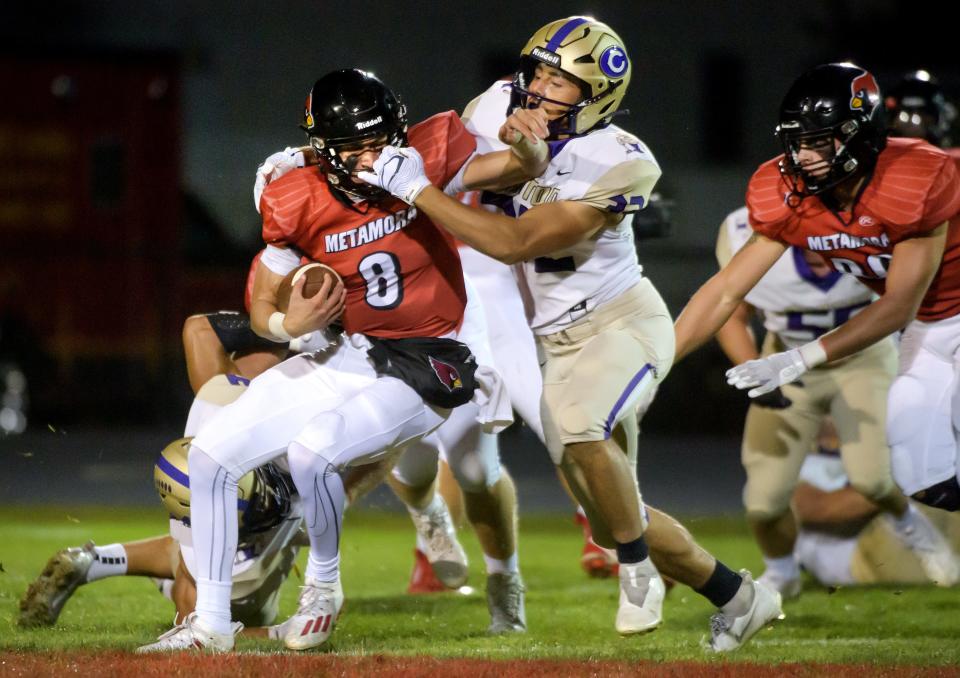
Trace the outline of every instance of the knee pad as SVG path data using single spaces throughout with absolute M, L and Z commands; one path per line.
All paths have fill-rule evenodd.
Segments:
M 960 510 L 960 483 L 956 477 L 953 477 L 922 490 L 912 495 L 912 498 L 919 502 L 932 507 L 948 511 L 956 511 Z

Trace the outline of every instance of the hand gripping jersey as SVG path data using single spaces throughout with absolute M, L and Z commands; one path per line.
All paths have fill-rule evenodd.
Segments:
M 851 212 L 833 213 L 816 197 L 805 198 L 796 208 L 788 205 L 789 188 L 780 176 L 777 158 L 762 164 L 749 182 L 747 201 L 753 230 L 775 240 L 818 252 L 830 260 L 837 270 L 855 275 L 879 294 L 883 294 L 887 269 L 895 245 L 904 240 L 930 232 L 945 222 L 950 222 L 942 262 L 923 300 L 917 318 L 926 321 L 951 317 L 960 312 L 960 178 L 954 161 L 943 151 L 917 139 L 889 139 L 887 147 L 881 152 L 871 178 Z
M 480 201 L 497 206 L 507 215 L 518 217 L 532 207 L 556 201 L 577 201 L 607 212 L 624 217 L 644 207 L 661 172 L 650 150 L 632 134 L 612 125 L 583 135 L 549 143 L 551 160 L 543 175 L 526 183 L 513 196 L 484 194 Z M 597 306 L 613 299 L 640 281 L 643 272 L 637 260 L 630 218 L 626 218 L 573 246 L 523 263 L 523 274 L 533 300 L 531 327 L 537 335 L 558 332 Z M 464 118 L 471 133 L 487 140 L 495 139 L 509 104 L 509 84 L 499 81 L 466 108 Z M 490 148 L 497 148 L 491 141 L 485 141 Z
M 804 258 L 802 250 L 791 246 L 747 295 L 745 301 L 762 312 L 765 330 L 775 333 L 787 347 L 794 348 L 813 340 L 842 324 L 873 301 L 875 294 L 852 276 L 835 271 L 823 277 L 815 275 Z M 729 214 L 721 226 L 717 244 L 717 258 L 722 268 L 746 242 L 752 233 L 748 223 L 746 206 Z
M 314 167 L 295 169 L 268 185 L 260 201 L 265 243 L 294 248 L 309 258 L 333 267 L 343 279 L 348 294 L 343 317 L 345 331 L 380 337 L 438 337 L 457 330 L 462 320 L 466 297 L 459 257 L 454 240 L 413 207 L 389 196 L 378 204 L 363 203 L 358 206 L 364 213 L 356 212 L 333 195 L 323 175 Z M 422 154 L 427 175 L 433 184 L 442 187 L 452 179 L 475 150 L 475 143 L 454 112 L 445 112 L 410 128 L 409 143 Z

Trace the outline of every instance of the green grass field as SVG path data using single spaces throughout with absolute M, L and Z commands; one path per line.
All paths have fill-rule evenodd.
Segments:
M 845 588 L 831 592 L 811 584 L 800 600 L 786 603 L 787 618 L 732 656 L 718 660 L 701 648 L 712 610 L 710 604 L 684 587 L 674 588 L 665 602 L 665 622 L 656 633 L 623 640 L 612 629 L 618 593 L 614 580 L 589 580 L 578 569 L 580 533 L 567 516 L 531 516 L 521 520 L 521 562 L 527 586 L 528 635 L 491 638 L 483 634 L 488 620 L 483 592 L 483 561 L 472 533 L 462 535 L 471 560 L 470 584 L 478 589 L 473 595 L 444 594 L 408 597 L 404 592 L 412 560 L 413 529 L 404 515 L 359 511 L 348 516 L 343 538 L 343 581 L 347 603 L 328 650 L 347 655 L 383 654 L 496 659 L 538 659 L 744 661 L 772 664 L 802 662 L 902 664 L 944 667 L 960 663 L 960 591 L 931 588 Z M 14 623 L 18 599 L 52 552 L 91 538 L 101 544 L 142 538 L 162 533 L 167 525 L 161 511 L 94 508 L 30 508 L 0 508 L 0 651 L 131 650 L 169 628 L 174 609 L 145 578 L 115 578 L 79 588 L 54 629 L 21 631 Z M 759 555 L 739 520 L 688 520 L 688 525 L 702 544 L 732 566 L 760 569 Z M 295 573 L 284 587 L 281 614 L 295 610 L 298 577 Z M 275 652 L 278 646 L 265 640 L 240 639 L 237 650 Z

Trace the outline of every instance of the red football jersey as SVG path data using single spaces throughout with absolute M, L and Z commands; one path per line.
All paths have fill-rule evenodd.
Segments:
M 458 329 L 462 321 L 466 297 L 459 255 L 452 238 L 414 207 L 391 197 L 377 204 L 363 203 L 363 215 L 345 205 L 332 194 L 325 178 L 314 166 L 294 170 L 268 185 L 261 199 L 264 242 L 294 247 L 309 258 L 333 267 L 344 281 L 347 296 L 343 319 L 345 331 L 381 337 L 437 337 Z M 409 129 L 409 143 L 423 156 L 426 174 L 434 185 L 441 187 L 451 180 L 477 147 L 475 141 L 453 111 L 435 115 Z
M 755 231 L 775 240 L 817 252 L 830 260 L 837 270 L 855 275 L 879 294 L 883 294 L 887 269 L 895 244 L 932 230 L 949 220 L 947 239 L 942 262 L 923 300 L 917 315 L 920 320 L 936 320 L 960 314 L 960 174 L 954 161 L 947 153 L 919 139 L 890 139 L 878 159 L 872 178 L 851 212 L 832 213 L 817 197 L 807 197 L 796 207 L 787 206 L 786 199 L 791 190 L 778 171 L 779 157 L 761 165 L 749 182 L 747 197 L 751 225 Z
M 253 291 L 256 272 L 260 264 L 260 260 L 265 250 L 261 250 L 254 258 L 251 263 L 248 273 L 246 284 L 244 299 L 244 306 L 247 313 L 249 314 L 251 308 Z

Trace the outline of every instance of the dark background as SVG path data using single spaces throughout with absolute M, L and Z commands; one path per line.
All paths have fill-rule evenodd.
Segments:
M 27 499 L 42 497 L 14 478 L 38 469 L 38 456 L 74 453 L 77 474 L 92 473 L 91 489 L 98 486 L 108 458 L 150 460 L 162 442 L 177 436 L 190 400 L 178 334 L 186 314 L 239 306 L 249 258 L 259 247 L 259 222 L 251 198 L 254 170 L 266 154 L 304 140 L 297 126 L 312 81 L 331 69 L 356 66 L 373 71 L 400 93 L 414 122 L 440 110 L 460 109 L 498 77 L 509 73 L 529 35 L 546 22 L 574 14 L 593 14 L 621 33 L 633 61 L 633 78 L 619 124 L 645 139 L 665 170 L 660 189 L 673 203 L 671 236 L 638 243 L 641 262 L 675 313 L 714 269 L 713 242 L 719 221 L 742 202 L 746 181 L 756 165 L 779 152 L 773 135 L 779 98 L 802 69 L 827 61 L 854 59 L 889 85 L 905 69 L 926 67 L 954 93 L 960 80 L 954 25 L 944 20 L 943 3 L 827 0 L 797 3 L 689 1 L 507 3 L 503 2 L 258 2 L 84 1 L 39 3 L 7 2 L 0 9 L 0 355 L 0 386 L 8 403 L 29 401 L 27 435 L 0 437 L 0 453 L 19 457 L 0 474 Z M 746 403 L 722 382 L 725 361 L 713 345 L 675 367 L 646 420 L 648 474 L 663 473 L 662 487 L 693 461 L 721 457 L 729 480 L 725 506 L 737 505 L 736 441 Z M 504 441 L 522 459 L 531 443 L 521 430 Z M 48 471 L 65 475 L 70 467 L 51 461 Z M 20 384 L 10 373 L 26 376 L 26 391 Z

